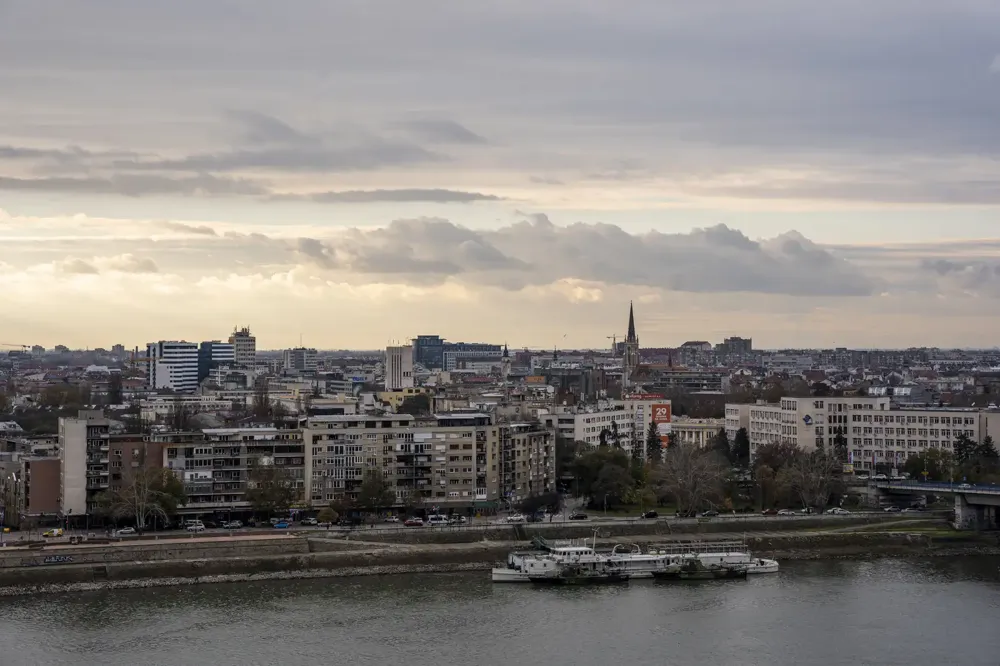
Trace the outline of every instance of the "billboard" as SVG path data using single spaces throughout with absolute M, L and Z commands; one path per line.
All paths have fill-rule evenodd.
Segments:
M 651 406 L 651 414 L 652 422 L 655 426 L 660 438 L 661 446 L 665 448 L 668 445 L 671 428 L 672 404 L 668 403 L 658 403 Z

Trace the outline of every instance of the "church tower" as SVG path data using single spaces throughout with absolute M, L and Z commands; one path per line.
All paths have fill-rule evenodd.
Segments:
M 502 354 L 501 371 L 503 384 L 507 386 L 511 368 L 511 361 L 508 350 L 507 344 L 505 343 Z
M 630 385 L 632 374 L 639 365 L 639 341 L 636 334 L 634 318 L 634 312 L 632 303 L 630 302 L 629 318 L 626 338 L 624 343 L 622 388 L 624 394 Z

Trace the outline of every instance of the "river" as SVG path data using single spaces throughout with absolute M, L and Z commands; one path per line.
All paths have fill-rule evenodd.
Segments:
M 898 560 L 787 563 L 779 575 L 753 577 L 747 581 L 672 584 L 636 581 L 624 587 L 580 589 L 539 589 L 529 585 L 492 586 L 486 573 L 395 576 L 250 583 L 49 595 L 0 599 L 0 663 L 4 666 L 229 666 L 347 664 L 351 666 L 558 665 L 700 666 L 751 665 L 782 666 L 934 665 L 995 666 L 1000 662 L 1000 636 L 996 622 L 1000 600 L 1000 558 L 965 558 L 953 560 Z

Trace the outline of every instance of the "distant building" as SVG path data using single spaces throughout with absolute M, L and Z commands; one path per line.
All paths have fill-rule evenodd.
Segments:
M 630 386 L 632 375 L 638 366 L 640 357 L 639 346 L 639 340 L 636 333 L 634 318 L 634 309 L 630 301 L 629 315 L 626 338 L 624 342 L 623 350 L 622 375 L 622 393 L 626 393 Z
M 671 427 L 671 432 L 675 445 L 695 445 L 703 448 L 709 446 L 714 438 L 725 426 L 725 419 L 700 419 L 684 417 L 677 417 L 672 420 Z
M 445 341 L 439 335 L 418 335 L 413 341 L 413 361 L 422 365 L 428 368 L 442 368 Z
M 385 373 L 384 383 L 386 391 L 396 391 L 414 387 L 413 366 L 413 348 L 409 346 L 391 346 L 386 348 Z
M 147 386 L 152 389 L 167 389 L 182 393 L 189 393 L 197 390 L 199 382 L 199 352 L 197 344 L 184 341 L 160 341 L 147 344 Z
M 213 368 L 224 366 L 231 366 L 235 364 L 235 345 L 231 343 L 223 343 L 219 341 L 207 341 L 200 344 L 198 354 L 198 376 L 199 382 L 208 377 Z
M 237 367 L 245 369 L 253 369 L 256 364 L 256 339 L 250 332 L 249 328 L 245 327 L 238 330 L 234 330 L 229 339 L 229 343 L 233 345 L 234 351 L 234 360 Z
M 304 373 L 315 372 L 317 368 L 317 360 L 318 354 L 316 349 L 299 347 L 283 351 L 283 368 L 287 371 L 295 371 Z

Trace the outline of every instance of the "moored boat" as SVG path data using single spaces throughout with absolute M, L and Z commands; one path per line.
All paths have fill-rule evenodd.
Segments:
M 691 558 L 679 567 L 669 567 L 652 572 L 653 579 L 659 581 L 718 580 L 747 579 L 748 568 L 740 565 L 704 564 L 700 560 Z

